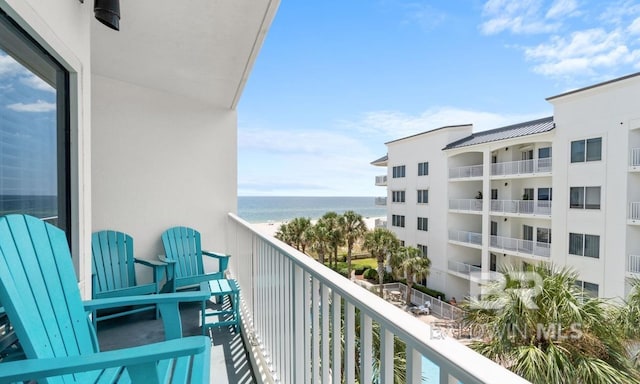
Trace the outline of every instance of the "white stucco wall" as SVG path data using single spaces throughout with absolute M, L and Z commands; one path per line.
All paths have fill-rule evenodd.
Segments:
M 70 72 L 71 124 L 71 169 L 72 219 L 71 241 L 74 261 L 78 275 L 80 288 L 84 297 L 90 297 L 90 288 L 91 264 L 86 255 L 90 255 L 91 203 L 90 153 L 91 99 L 90 23 L 93 9 L 91 4 L 82 4 L 78 1 L 24 0 L 0 0 L 0 7 Z
M 113 229 L 126 232 L 133 236 L 137 257 L 153 258 L 162 253 L 161 234 L 167 228 L 179 225 L 193 227 L 201 232 L 204 249 L 225 251 L 225 225 L 227 212 L 236 212 L 237 200 L 236 156 L 237 152 L 237 119 L 235 110 L 217 109 L 197 101 L 95 75 L 93 79 L 93 136 L 92 140 L 93 204 L 93 230 Z

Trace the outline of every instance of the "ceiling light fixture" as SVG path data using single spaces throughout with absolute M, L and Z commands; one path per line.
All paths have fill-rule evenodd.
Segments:
M 119 0 L 95 0 L 94 5 L 94 10 L 95 18 L 103 24 L 112 29 L 119 31 L 120 11 Z

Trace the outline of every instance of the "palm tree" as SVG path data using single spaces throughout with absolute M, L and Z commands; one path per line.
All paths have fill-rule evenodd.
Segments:
M 627 343 L 628 350 L 632 355 L 632 359 L 637 368 L 640 364 L 640 313 L 640 279 L 633 279 L 631 282 L 631 290 L 623 305 L 613 307 L 613 320 L 616 328 L 620 329 Z
M 365 238 L 363 246 L 371 253 L 371 256 L 377 260 L 377 269 L 379 280 L 379 296 L 383 297 L 384 268 L 387 256 L 396 251 L 399 246 L 399 241 L 394 233 L 385 228 L 376 228 L 372 231 L 370 231 L 365 234 Z
M 311 228 L 313 229 L 309 232 L 311 235 L 311 240 L 310 244 L 313 251 L 315 251 L 318 257 L 318 261 L 323 264 L 325 256 L 330 250 L 330 242 L 332 234 L 331 230 L 326 224 L 326 222 L 320 220 Z
M 353 211 L 345 211 L 341 217 L 340 222 L 340 227 L 341 225 L 343 235 L 347 245 L 347 258 L 346 260 L 347 264 L 348 276 L 351 277 L 352 267 L 352 252 L 354 245 L 359 239 L 363 237 L 367 230 L 366 225 L 361 215 Z
M 470 347 L 528 380 L 535 383 L 638 383 L 640 376 L 627 357 L 620 330 L 611 326 L 604 301 L 584 294 L 575 284 L 577 273 L 567 268 L 560 269 L 547 265 L 538 265 L 525 273 L 510 269 L 504 271 L 506 280 L 498 283 L 487 283 L 493 291 L 480 299 L 471 299 L 463 304 L 465 325 L 475 328 L 482 325 L 492 332 L 482 340 L 471 343 Z M 531 282 L 538 280 L 532 287 Z
M 326 213 L 317 221 L 322 223 L 329 229 L 330 233 L 328 245 L 332 252 L 330 253 L 329 262 L 330 266 L 333 259 L 333 268 L 335 269 L 337 268 L 337 255 L 339 247 L 345 242 L 343 238 L 339 220 L 339 215 L 335 212 L 331 211 Z
M 390 259 L 390 264 L 393 272 L 396 278 L 406 277 L 407 286 L 406 297 L 406 304 L 407 306 L 411 305 L 411 295 L 413 286 L 416 280 L 421 280 L 427 277 L 430 273 L 431 260 L 422 256 L 422 251 L 415 247 L 401 247 L 398 252 L 395 252 Z

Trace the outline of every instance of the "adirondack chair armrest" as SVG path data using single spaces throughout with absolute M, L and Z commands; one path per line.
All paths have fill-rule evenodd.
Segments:
M 0 382 L 19 382 L 31 380 L 38 380 L 43 378 L 122 366 L 130 367 L 154 362 L 171 358 L 201 354 L 210 347 L 210 339 L 205 336 L 195 336 L 124 349 L 72 357 L 29 359 L 12 362 L 3 362 L 0 371 Z
M 171 260 L 165 257 L 167 256 L 164 255 L 158 255 L 158 259 L 162 262 L 168 264 L 175 264 L 176 262 L 176 260 Z
M 163 261 L 151 259 L 134 258 L 134 262 L 142 265 L 154 268 L 165 267 L 167 263 Z
M 185 302 L 197 302 L 207 300 L 210 296 L 210 292 L 196 291 L 188 291 L 190 292 L 185 292 L 151 295 L 143 295 L 120 297 L 108 298 L 89 300 L 83 302 L 86 311 L 90 312 L 90 311 L 134 305 L 167 304 Z
M 231 255 L 225 254 L 204 250 L 202 250 L 202 254 L 211 257 L 215 258 L 219 260 L 220 268 L 220 272 L 224 272 L 227 268 Z
M 140 264 L 144 266 L 149 267 L 153 269 L 153 278 L 154 283 L 158 284 L 162 279 L 162 275 L 164 271 L 165 274 L 165 279 L 168 280 L 171 278 L 170 274 L 171 272 L 167 270 L 167 263 L 159 260 L 148 259 L 134 258 L 134 263 Z M 158 293 L 159 289 L 158 287 L 155 292 Z

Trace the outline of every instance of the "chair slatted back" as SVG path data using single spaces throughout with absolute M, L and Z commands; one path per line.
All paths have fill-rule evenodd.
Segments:
M 28 358 L 40 358 L 83 355 L 95 352 L 91 329 L 82 302 L 69 248 L 63 231 L 34 217 L 23 215 L 9 215 L 0 218 L 0 299 Z M 76 374 L 75 378 L 68 378 L 70 382 L 81 381 Z M 66 378 L 58 378 L 54 382 L 67 382 Z
M 204 271 L 201 246 L 201 236 L 199 232 L 191 228 L 185 227 L 174 227 L 165 231 L 162 235 L 162 240 L 167 260 L 176 260 L 175 267 L 175 277 L 178 278 L 203 275 Z
M 133 238 L 125 233 L 111 230 L 107 230 L 92 233 L 92 268 L 95 276 L 93 290 L 94 298 L 101 293 L 136 286 Z

